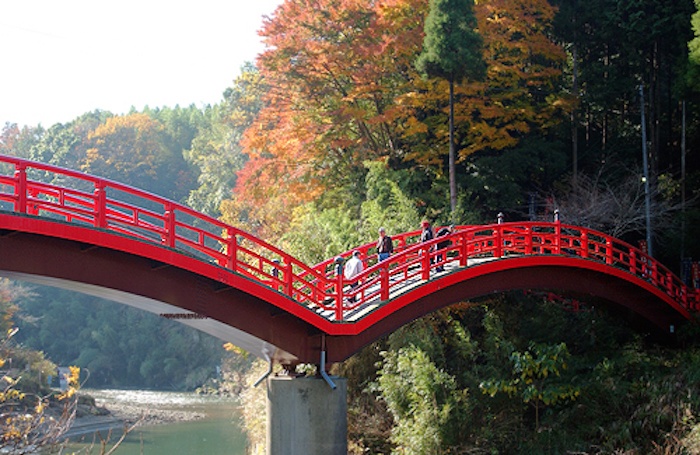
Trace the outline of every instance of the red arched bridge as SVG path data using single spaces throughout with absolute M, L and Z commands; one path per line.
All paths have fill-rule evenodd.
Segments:
M 529 222 L 457 227 L 450 235 L 420 244 L 418 231 L 394 235 L 395 253 L 385 261 L 377 262 L 374 242 L 358 247 L 366 267 L 354 289 L 335 273 L 333 258 L 312 267 L 248 233 L 179 204 L 129 186 L 78 172 L 7 156 L 0 156 L 0 274 L 12 278 L 67 288 L 111 299 L 180 321 L 231 342 L 259 356 L 285 364 L 318 363 L 322 351 L 330 362 L 343 360 L 367 344 L 417 318 L 450 304 L 498 292 L 520 289 L 560 290 L 599 297 L 635 313 L 666 330 L 691 317 L 700 305 L 700 294 L 682 283 L 672 272 L 637 248 L 603 233 L 562 223 Z M 450 241 L 445 249 L 436 249 L 437 242 Z

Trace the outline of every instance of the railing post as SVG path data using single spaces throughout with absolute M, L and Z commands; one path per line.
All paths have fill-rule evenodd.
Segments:
M 588 258 L 588 250 L 589 246 L 588 241 L 588 235 L 587 231 L 582 231 L 581 236 L 581 257 L 584 258 Z
M 94 198 L 94 218 L 93 222 L 95 227 L 102 228 L 107 228 L 106 203 L 106 196 L 105 185 L 103 181 L 98 181 L 95 183 Z
M 228 227 L 226 233 L 227 231 L 226 257 L 226 267 L 232 271 L 236 271 L 237 244 L 237 238 L 232 228 Z
M 612 237 L 608 236 L 606 238 L 606 264 L 611 265 L 613 264 L 613 246 Z
M 494 231 L 495 242 L 494 257 L 497 258 L 501 258 L 503 253 L 503 250 L 502 231 L 500 226 L 498 226 Z
M 461 249 L 460 256 L 460 267 L 464 267 L 468 266 L 468 254 L 469 254 L 468 250 L 467 237 L 466 233 L 462 233 L 460 236 L 461 246 L 460 251 Z
M 37 203 L 31 203 L 32 199 L 36 199 L 39 193 L 37 189 L 31 188 L 30 189 L 28 184 L 27 190 L 26 207 L 26 213 L 30 215 L 38 215 L 39 211 Z
M 343 303 L 344 299 L 343 280 L 344 279 L 343 274 L 341 269 L 341 272 L 337 274 L 337 295 L 335 313 L 335 321 L 342 321 L 344 318 Z
M 689 308 L 688 293 L 688 286 L 683 283 L 680 284 L 679 291 L 678 290 L 682 306 L 687 309 Z
M 554 254 L 561 255 L 561 243 L 562 245 L 561 237 L 561 233 L 560 214 L 559 209 L 555 209 L 554 212 L 555 234 L 555 245 Z
M 528 227 L 527 225 L 525 233 L 526 237 L 525 242 L 525 255 L 532 255 L 533 253 L 533 234 L 532 229 L 529 225 Z
M 14 174 L 15 184 L 15 211 L 21 213 L 27 213 L 27 188 L 26 165 L 22 163 L 16 165 L 16 169 Z
M 636 261 L 637 263 L 636 256 L 636 252 L 634 249 L 630 249 L 630 256 L 629 254 L 630 259 L 630 263 L 629 267 L 630 271 L 633 275 L 637 276 L 637 270 Z
M 175 217 L 175 213 L 172 204 L 167 204 L 166 209 L 164 213 L 164 223 L 165 237 L 164 242 L 168 247 L 175 248 L 175 236 L 176 232 Z
M 389 267 L 388 265 L 389 261 L 388 259 L 382 262 L 384 262 L 380 269 L 380 285 L 381 289 L 380 294 L 381 301 L 385 301 L 389 299 L 389 286 L 390 282 L 389 277 L 390 273 L 389 272 Z
M 426 281 L 429 280 L 430 276 L 431 261 L 430 254 L 430 246 L 425 246 L 422 251 L 423 257 L 421 262 L 422 264 L 422 274 L 421 278 Z
M 292 292 L 293 286 L 293 264 L 290 257 L 286 256 L 284 259 L 284 286 L 283 288 L 284 294 L 288 296 L 293 299 L 294 297 Z

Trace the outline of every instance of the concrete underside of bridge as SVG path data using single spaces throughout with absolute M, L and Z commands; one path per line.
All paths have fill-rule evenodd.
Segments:
M 385 303 L 367 316 L 373 322 L 348 335 L 325 334 L 315 326 L 265 300 L 266 293 L 278 300 L 284 297 L 272 290 L 222 269 L 225 279 L 218 281 L 164 262 L 90 243 L 11 230 L 0 230 L 0 275 L 69 289 L 98 296 L 169 317 L 230 342 L 257 356 L 284 364 L 319 363 L 323 346 L 329 363 L 343 361 L 365 346 L 414 320 L 446 306 L 500 292 L 525 289 L 556 290 L 601 298 L 656 325 L 662 333 L 684 322 L 686 317 L 661 299 L 652 286 L 632 280 L 622 272 L 618 275 L 601 270 L 599 266 L 581 258 L 577 265 L 556 263 L 567 258 L 524 257 L 491 262 L 461 269 L 434 278 L 412 291 Z M 157 245 L 142 243 L 143 249 L 164 249 Z M 204 267 L 217 268 L 205 263 Z
M 0 276 L 73 290 L 125 304 L 179 321 L 230 342 L 259 357 L 285 364 L 295 364 L 301 361 L 319 361 L 321 333 L 315 327 L 246 292 L 185 270 L 143 257 L 93 245 L 57 238 L 11 231 L 0 231 Z

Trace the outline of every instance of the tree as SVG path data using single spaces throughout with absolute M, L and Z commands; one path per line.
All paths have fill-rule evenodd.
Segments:
M 540 409 L 545 406 L 551 406 L 560 402 L 573 401 L 579 396 L 580 392 L 579 388 L 558 379 L 566 368 L 570 355 L 565 344 L 547 345 L 532 343 L 525 352 L 514 351 L 510 357 L 512 364 L 512 377 L 505 380 L 492 380 L 483 382 L 480 386 L 482 392 L 493 397 L 499 392 L 504 392 L 511 396 L 519 396 L 524 403 L 532 405 L 535 410 L 535 431 L 539 430 Z
M 447 79 L 449 83 L 449 173 L 451 217 L 454 222 L 457 200 L 454 133 L 454 84 L 461 82 L 464 78 L 479 79 L 485 75 L 485 67 L 481 54 L 482 39 L 476 30 L 476 19 L 473 13 L 474 0 L 430 0 L 430 12 L 425 23 L 425 37 L 423 49 L 416 62 L 417 69 L 427 76 Z
M 700 92 L 700 0 L 695 0 L 695 11 L 691 17 L 691 22 L 693 37 L 688 43 L 688 67 L 686 72 L 684 84 L 688 89 L 688 90 L 696 93 Z
M 186 160 L 199 170 L 198 187 L 188 195 L 188 205 L 211 215 L 221 214 L 221 205 L 224 200 L 230 198 L 237 181 L 237 174 L 243 167 L 248 159 L 240 143 L 244 130 L 251 125 L 261 108 L 265 86 L 259 73 L 250 63 L 241 68 L 241 74 L 225 92 L 223 102 L 207 110 L 207 125 L 200 130 L 192 142 L 191 149 L 185 152 Z M 225 212 L 226 217 L 237 225 L 240 221 L 240 211 L 254 209 L 254 205 L 249 206 L 242 200 L 237 213 Z M 226 209 L 232 211 L 232 204 L 228 204 Z
M 124 116 L 111 117 L 87 134 L 85 158 L 80 163 L 83 171 L 99 176 L 110 178 L 177 200 L 183 198 L 192 188 L 194 180 L 191 171 L 185 163 L 180 150 L 174 150 L 168 146 L 170 139 L 164 125 L 145 114 L 135 113 Z
M 645 185 L 639 178 L 640 172 L 623 174 L 611 182 L 605 181 L 601 176 L 591 177 L 580 173 L 575 185 L 573 182 L 566 187 L 566 192 L 559 197 L 553 197 L 554 204 L 560 211 L 562 219 L 567 223 L 592 228 L 609 234 L 615 237 L 622 238 L 632 233 L 644 233 L 646 229 Z M 677 226 L 677 221 L 672 216 L 680 210 L 679 204 L 674 204 L 668 201 L 657 184 L 651 191 L 649 214 L 654 226 L 654 236 L 657 237 Z
M 459 390 L 454 377 L 437 367 L 425 352 L 414 346 L 408 346 L 397 351 L 385 351 L 383 366 L 378 375 L 378 384 L 389 409 L 394 416 L 396 423 L 391 439 L 396 445 L 400 453 L 422 455 L 451 453 L 452 448 L 458 443 L 453 427 L 455 416 L 466 412 L 468 390 Z
M 364 161 L 385 157 L 400 158 L 405 153 L 400 132 L 399 117 L 405 108 L 395 101 L 396 95 L 405 92 L 416 74 L 410 63 L 417 49 L 425 4 L 423 0 L 395 0 L 369 4 L 358 0 L 323 0 L 319 3 L 305 0 L 283 2 L 272 18 L 266 19 L 261 32 L 268 46 L 257 61 L 267 91 L 264 96 L 262 109 L 252 125 L 246 131 L 242 144 L 250 159 L 238 175 L 232 207 L 244 200 L 252 210 L 233 210 L 252 217 L 250 225 L 276 235 L 274 224 L 286 226 L 294 207 L 320 198 L 326 206 L 348 205 L 357 208 L 363 199 Z M 256 213 L 263 219 L 255 220 Z
M 624 1 L 593 0 L 586 2 L 575 0 L 555 0 L 567 14 L 558 14 L 557 36 L 564 45 L 576 48 L 579 93 L 573 93 L 579 103 L 579 125 L 586 131 L 579 139 L 579 156 L 588 158 L 580 162 L 582 170 L 593 175 L 601 161 L 626 161 L 631 167 L 639 164 L 639 84 L 644 85 L 648 103 L 649 151 L 652 179 L 672 166 L 677 166 L 677 149 L 680 144 L 681 122 L 678 96 L 684 85 L 694 85 L 693 81 L 685 81 L 688 55 L 688 43 L 693 37 L 689 19 L 694 11 L 692 0 L 667 1 L 663 0 Z
M 0 153 L 23 158 L 28 158 L 32 147 L 39 139 L 44 132 L 43 128 L 39 127 L 32 128 L 26 126 L 20 129 L 16 123 L 12 123 L 6 122 L 0 133 Z
M 180 323 L 124 305 L 69 291 L 36 285 L 33 289 L 35 298 L 17 298 L 21 317 L 17 318 L 18 342 L 31 349 L 40 349 L 55 362 L 62 365 L 75 365 L 90 372 L 90 387 L 156 388 L 163 390 L 193 390 L 203 384 L 214 375 L 216 365 L 220 364 L 222 354 L 221 343 L 212 337 Z
M 6 279 L 1 279 L 0 284 L 0 372 L 3 384 L 0 388 L 0 450 L 4 453 L 20 454 L 33 453 L 44 447 L 59 442 L 74 420 L 77 402 L 76 392 L 79 387 L 80 368 L 71 367 L 68 378 L 68 388 L 60 394 L 55 394 L 48 389 L 45 379 L 56 372 L 56 365 L 44 358 L 43 353 L 23 348 L 14 344 L 13 338 L 19 330 L 13 326 L 13 317 L 18 309 L 13 300 L 19 296 L 28 294 L 27 289 L 14 285 Z M 46 412 L 49 406 L 63 404 L 62 409 L 55 417 Z

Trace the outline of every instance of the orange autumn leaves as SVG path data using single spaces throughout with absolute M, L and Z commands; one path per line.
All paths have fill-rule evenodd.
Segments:
M 260 32 L 267 46 L 256 62 L 266 88 L 261 112 L 245 133 L 242 144 L 250 159 L 239 175 L 234 197 L 223 209 L 230 221 L 256 219 L 258 229 L 278 231 L 273 225 L 285 225 L 295 207 L 318 198 L 341 177 L 361 173 L 363 161 L 390 157 L 399 159 L 410 165 L 441 167 L 447 150 L 447 82 L 421 79 L 414 67 L 415 57 L 421 52 L 424 19 L 429 9 L 428 0 L 287 0 L 265 21 Z M 560 76 L 565 52 L 548 38 L 548 28 L 556 11 L 544 0 L 480 0 L 475 3 L 478 29 L 484 40 L 484 59 L 488 66 L 487 80 L 479 83 L 466 82 L 457 86 L 456 121 L 459 159 L 484 149 L 498 150 L 516 145 L 519 135 L 550 124 L 558 106 L 555 82 Z

